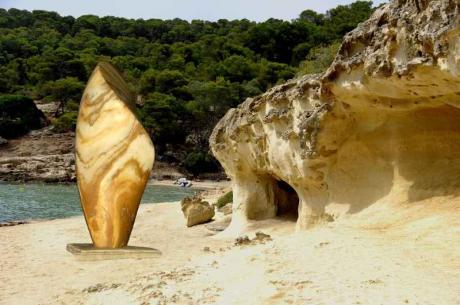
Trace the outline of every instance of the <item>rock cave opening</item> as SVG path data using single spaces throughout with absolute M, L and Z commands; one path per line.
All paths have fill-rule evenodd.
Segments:
M 274 190 L 275 204 L 277 208 L 276 211 L 277 211 L 276 216 L 282 219 L 293 221 L 297 221 L 298 215 L 299 197 L 296 191 L 289 184 L 282 180 L 276 180 Z

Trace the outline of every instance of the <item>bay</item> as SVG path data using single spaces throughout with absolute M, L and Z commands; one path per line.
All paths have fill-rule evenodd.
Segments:
M 0 223 L 15 221 L 64 218 L 78 215 L 82 215 L 78 192 L 76 184 L 42 184 L 38 183 L 20 184 L 0 183 Z M 141 204 L 152 203 L 171 202 L 178 201 L 188 195 L 192 195 L 198 190 L 187 188 L 183 188 L 175 186 L 162 186 L 148 185 L 142 198 Z

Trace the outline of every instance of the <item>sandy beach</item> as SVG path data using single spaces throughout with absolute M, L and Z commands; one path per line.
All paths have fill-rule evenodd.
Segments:
M 192 187 L 193 189 L 204 190 L 213 190 L 230 189 L 231 187 L 231 181 L 224 180 L 222 181 L 216 181 L 208 180 L 198 181 L 192 180 Z M 178 185 L 173 183 L 176 181 L 167 179 L 165 180 L 161 180 L 153 179 L 155 180 L 150 180 L 148 184 L 151 185 L 172 186 L 176 186 Z
M 295 233 L 295 222 L 286 218 L 255 222 L 249 225 L 246 233 L 251 240 L 257 230 L 270 235 L 272 239 L 256 240 L 244 245 L 235 245 L 233 238 L 223 238 L 203 225 L 187 228 L 178 202 L 141 206 L 129 245 L 157 248 L 162 252 L 162 256 L 153 258 L 94 261 L 79 261 L 65 250 L 66 244 L 91 242 L 82 216 L 0 228 L 0 240 L 2 252 L 0 268 L 0 304 L 224 304 L 417 304 L 460 305 L 460 229 L 456 203 L 449 204 L 442 208 L 425 209 L 393 207 L 391 211 L 374 209 L 319 226 L 308 231 Z M 217 197 L 212 195 L 211 202 Z
M 80 299 L 77 295 L 88 288 L 98 285 L 125 283 L 144 275 L 163 270 L 171 270 L 185 264 L 195 257 L 199 256 L 205 246 L 214 247 L 224 247 L 228 243 L 208 238 L 209 232 L 203 225 L 187 229 L 180 208 L 180 204 L 176 202 L 141 206 L 129 245 L 157 248 L 162 252 L 161 258 L 137 260 L 132 259 L 88 262 L 77 261 L 65 248 L 67 243 L 86 243 L 91 242 L 83 216 L 1 228 L 0 239 L 2 254 L 0 269 L 0 304 L 77 304 L 84 303 L 90 299 Z

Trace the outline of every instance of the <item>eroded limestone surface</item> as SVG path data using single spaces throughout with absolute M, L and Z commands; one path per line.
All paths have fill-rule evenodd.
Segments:
M 326 73 L 301 77 L 274 88 L 259 97 L 248 99 L 237 108 L 229 111 L 216 127 L 210 139 L 212 151 L 232 179 L 234 195 L 232 229 L 242 228 L 248 220 L 264 219 L 291 212 L 297 215 L 297 228 L 307 228 L 322 220 L 358 212 L 377 204 L 410 204 L 437 197 L 454 198 L 460 194 L 460 34 L 459 2 L 452 0 L 425 1 L 415 0 L 398 0 L 377 9 L 370 19 L 345 36 L 341 47 L 333 63 Z M 334 206 L 334 216 L 327 212 Z

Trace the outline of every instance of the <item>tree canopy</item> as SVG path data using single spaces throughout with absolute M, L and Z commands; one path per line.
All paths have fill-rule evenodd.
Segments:
M 373 10 L 371 1 L 360 1 L 347 5 L 341 5 L 323 14 L 308 10 L 302 11 L 297 19 L 290 21 L 271 19 L 259 23 L 246 20 L 219 20 L 215 22 L 196 20 L 190 22 L 178 19 L 170 20 L 151 19 L 147 20 L 87 15 L 76 18 L 46 11 L 29 11 L 14 9 L 0 9 L 0 94 L 13 94 L 60 102 L 60 108 L 56 114 L 57 131 L 65 131 L 74 128 L 77 108 L 86 81 L 98 61 L 110 61 L 122 71 L 131 88 L 138 96 L 140 117 L 152 137 L 158 152 L 158 158 L 172 161 L 187 160 L 187 164 L 195 162 L 205 163 L 209 160 L 207 139 L 214 125 L 230 107 L 234 107 L 250 96 L 258 95 L 273 86 L 293 77 L 300 72 L 320 72 L 331 61 L 337 49 L 337 43 L 344 34 L 369 17 Z

